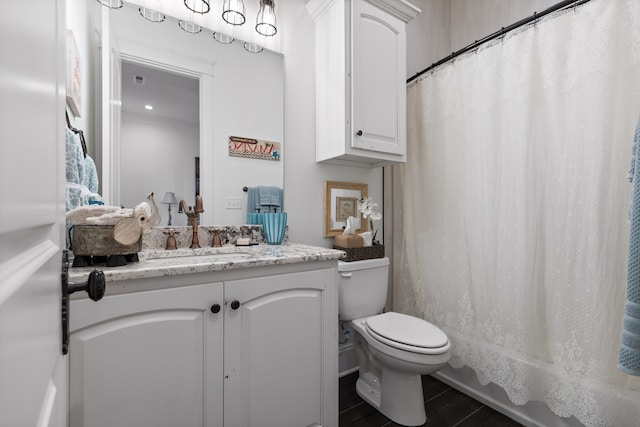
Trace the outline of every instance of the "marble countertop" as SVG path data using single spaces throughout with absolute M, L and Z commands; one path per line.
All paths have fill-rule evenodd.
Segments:
M 330 260 L 337 260 L 344 256 L 344 251 L 307 245 L 291 243 L 285 243 L 281 245 L 272 245 L 262 244 L 250 246 L 225 246 L 217 248 L 209 247 L 198 249 L 179 249 L 175 250 L 153 249 L 139 252 L 140 261 L 119 267 L 108 267 L 100 266 L 73 268 L 69 269 L 69 279 L 75 282 L 86 281 L 90 272 L 97 268 L 103 271 L 107 282 L 156 277 L 231 270 L 266 266 Z

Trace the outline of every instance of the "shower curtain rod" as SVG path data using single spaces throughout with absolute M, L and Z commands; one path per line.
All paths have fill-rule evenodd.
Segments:
M 592 0 L 564 0 L 546 9 L 539 13 L 535 12 L 530 16 L 501 29 L 459 50 L 454 52 L 414 75 L 407 80 L 407 84 L 411 83 L 415 79 L 441 65 L 453 60 L 453 59 L 486 43 L 502 36 L 513 30 L 528 24 L 556 11 L 567 8 L 577 7 Z

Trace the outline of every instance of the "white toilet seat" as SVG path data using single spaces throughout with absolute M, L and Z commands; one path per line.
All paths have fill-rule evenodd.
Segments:
M 432 355 L 442 354 L 450 350 L 450 345 L 446 334 L 438 328 L 425 320 L 399 313 L 391 312 L 387 312 L 382 314 L 366 318 L 366 329 L 370 336 L 380 342 L 397 349 L 419 354 Z

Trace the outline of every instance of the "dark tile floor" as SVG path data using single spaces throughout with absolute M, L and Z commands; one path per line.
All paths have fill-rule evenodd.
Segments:
M 430 427 L 511 427 L 522 426 L 520 424 L 430 376 L 422 376 L 427 421 L 423 426 Z M 357 395 L 355 388 L 358 371 L 340 378 L 339 412 L 339 427 L 395 427 L 400 426 L 381 414 Z

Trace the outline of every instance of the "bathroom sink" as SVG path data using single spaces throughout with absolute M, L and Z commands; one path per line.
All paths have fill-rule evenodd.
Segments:
M 149 250 L 143 252 L 143 258 L 150 260 L 158 260 L 171 259 L 184 261 L 201 262 L 206 262 L 225 261 L 235 259 L 245 259 L 253 256 L 253 253 L 242 250 L 235 247 L 225 248 L 220 248 L 206 247 L 208 248 L 188 249 L 188 248 L 173 250 Z

